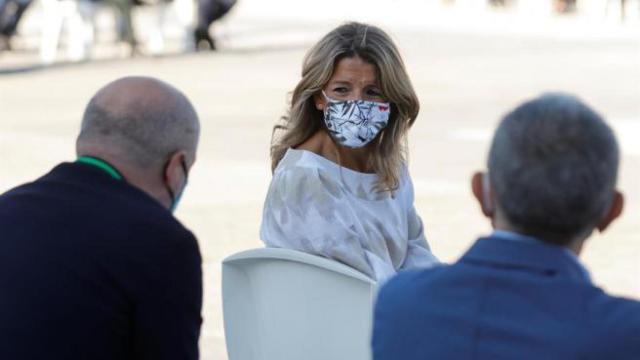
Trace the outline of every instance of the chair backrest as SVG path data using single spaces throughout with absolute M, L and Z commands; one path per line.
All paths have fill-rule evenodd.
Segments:
M 222 290 L 225 332 L 229 360 L 337 360 L 341 359 L 362 360 L 371 359 L 370 342 L 373 303 L 376 290 L 376 283 L 358 271 L 335 261 L 288 249 L 265 248 L 246 251 L 231 256 L 224 260 L 222 266 Z

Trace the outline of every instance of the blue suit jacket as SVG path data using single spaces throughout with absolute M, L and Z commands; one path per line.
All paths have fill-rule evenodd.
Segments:
M 449 359 L 563 359 L 640 359 L 640 302 L 609 296 L 589 282 L 577 262 L 561 248 L 543 243 L 528 243 L 492 237 L 481 239 L 455 264 L 427 270 L 402 273 L 388 282 L 381 290 L 376 304 L 373 340 L 374 360 Z

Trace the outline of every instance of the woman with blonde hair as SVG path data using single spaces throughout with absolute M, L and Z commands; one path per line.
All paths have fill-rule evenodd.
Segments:
M 439 263 L 431 252 L 424 235 L 422 223 L 414 208 L 414 194 L 406 163 L 407 133 L 419 113 L 419 103 L 397 48 L 387 34 L 377 27 L 359 23 L 348 23 L 331 31 L 310 50 L 304 60 L 301 79 L 293 91 L 290 108 L 281 125 L 275 126 L 271 149 L 273 177 L 265 202 L 260 238 L 270 247 L 289 248 L 333 259 L 351 266 L 378 281 L 384 280 L 403 269 L 430 266 Z

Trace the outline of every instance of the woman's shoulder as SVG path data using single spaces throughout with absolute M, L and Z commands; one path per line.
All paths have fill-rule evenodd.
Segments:
M 318 155 L 305 150 L 301 150 L 289 149 L 279 163 L 274 172 L 271 187 L 272 191 L 280 190 L 290 195 L 295 194 L 308 193 L 323 193 L 327 192 L 336 195 L 340 192 L 340 180 L 333 175 L 320 160 Z
M 307 151 L 291 149 L 289 149 L 279 163 L 274 171 L 272 182 L 285 184 L 289 186 L 300 183 L 311 183 L 318 179 L 322 170 L 322 166 L 310 156 Z
M 303 150 L 299 150 L 290 148 L 285 153 L 283 157 L 279 162 L 274 172 L 274 175 L 290 172 L 308 172 L 312 173 L 317 171 L 321 164 L 311 155 L 316 155 L 309 151 Z
M 402 198 L 406 198 L 413 199 L 414 194 L 413 183 L 409 170 L 407 163 L 402 163 L 399 171 L 398 186 L 396 191 Z
M 295 149 L 288 149 L 284 156 L 278 164 L 274 172 L 274 178 L 279 177 L 295 178 L 301 176 L 321 179 L 332 179 L 336 181 L 340 181 L 344 177 L 344 173 L 352 171 L 338 165 L 318 154 L 309 150 Z
M 291 193 L 297 192 L 308 193 L 328 192 L 336 196 L 342 192 L 349 193 L 359 198 L 371 200 L 386 199 L 388 195 L 378 193 L 374 186 L 378 178 L 376 174 L 360 173 L 338 165 L 320 155 L 308 150 L 289 149 L 279 163 L 274 172 L 271 186 L 271 190 L 279 189 Z M 413 188 L 407 166 L 403 164 L 399 172 L 398 187 L 394 192 L 402 198 L 411 198 L 413 194 Z

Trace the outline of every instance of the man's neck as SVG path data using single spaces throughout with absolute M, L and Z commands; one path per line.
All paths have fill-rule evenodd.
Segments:
M 168 207 L 170 200 L 166 194 L 166 188 L 160 183 L 154 179 L 151 179 L 148 174 L 125 162 L 119 161 L 118 156 L 114 156 L 110 152 L 104 151 L 99 151 L 102 149 L 86 148 L 77 150 L 77 156 L 81 157 L 85 156 L 98 158 L 104 161 L 114 168 L 126 181 L 129 184 L 141 190 L 162 204 L 163 206 Z
M 503 231 L 531 237 L 537 237 L 526 232 L 512 225 L 507 221 L 503 218 L 499 216 L 495 216 L 492 222 L 494 231 Z M 577 256 L 579 256 L 582 250 L 584 242 L 587 236 L 583 237 L 581 236 L 570 241 L 567 246 L 562 246 L 567 249 L 573 253 Z M 539 240 L 544 241 L 543 238 Z

